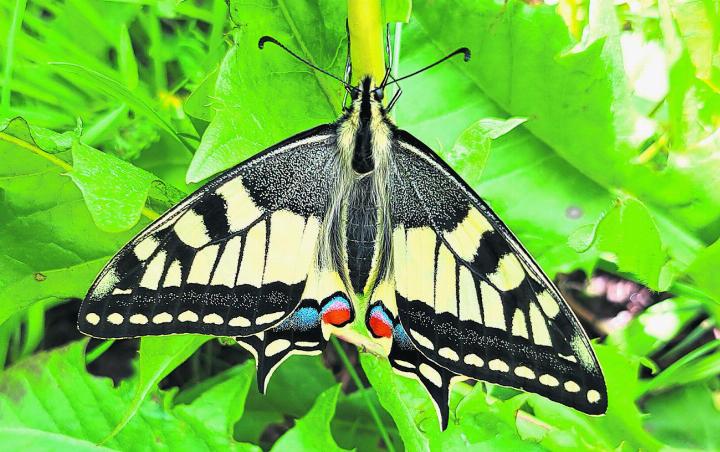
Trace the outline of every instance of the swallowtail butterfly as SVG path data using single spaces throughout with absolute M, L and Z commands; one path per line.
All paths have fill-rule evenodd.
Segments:
M 601 370 L 583 330 L 559 292 L 511 232 L 480 197 L 427 146 L 392 122 L 381 99 L 389 77 L 378 85 L 368 76 L 357 87 L 347 86 L 353 101 L 339 120 L 293 136 L 225 172 L 158 218 L 116 254 L 97 277 L 79 311 L 79 330 L 100 339 L 190 333 L 233 337 L 256 358 L 259 388 L 263 393 L 275 368 L 291 354 L 320 354 L 330 336 L 356 321 L 364 323 L 372 337 L 386 350 L 394 371 L 419 380 L 433 399 L 442 428 L 447 427 L 449 387 L 456 380 L 470 378 L 530 391 L 593 415 L 606 412 L 607 394 Z

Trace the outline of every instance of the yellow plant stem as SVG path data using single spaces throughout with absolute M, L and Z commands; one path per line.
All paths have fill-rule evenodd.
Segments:
M 348 0 L 348 22 L 351 59 L 353 78 L 352 83 L 356 83 L 363 77 L 369 75 L 378 83 L 383 78 L 385 71 L 383 36 L 383 24 L 381 0 Z

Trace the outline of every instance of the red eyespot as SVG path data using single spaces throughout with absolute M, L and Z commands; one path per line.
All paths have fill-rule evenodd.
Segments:
M 392 337 L 392 329 L 390 325 L 379 315 L 371 315 L 368 322 L 371 332 L 377 337 Z
M 321 311 L 322 319 L 325 323 L 340 327 L 352 320 L 352 313 L 350 303 L 344 296 L 336 295 L 329 300 L 322 308 Z
M 351 316 L 350 310 L 346 307 L 336 307 L 328 310 L 323 313 L 322 318 L 324 322 L 336 326 L 340 326 L 349 321 Z

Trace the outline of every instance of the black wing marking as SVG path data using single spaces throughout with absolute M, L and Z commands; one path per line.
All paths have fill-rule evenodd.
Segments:
M 285 359 L 294 354 L 316 355 L 322 353 L 326 346 L 327 342 L 323 334 L 320 304 L 315 300 L 303 300 L 294 313 L 281 323 L 270 329 L 252 336 L 235 338 L 237 342 L 254 356 L 256 361 L 258 390 L 264 394 L 270 379 L 275 370 Z
M 390 197 L 393 227 L 393 269 L 395 280 L 398 316 L 416 348 L 427 358 L 455 373 L 477 379 L 534 392 L 589 414 L 603 414 L 607 406 L 607 393 L 601 370 L 583 330 L 558 291 L 507 228 L 484 202 L 445 164 L 426 146 L 406 132 L 398 131 L 393 156 Z
M 100 273 L 81 306 L 78 325 L 82 332 L 97 337 L 114 338 L 182 333 L 197 333 L 227 336 L 247 336 L 269 329 L 290 315 L 300 303 L 307 277 L 317 259 L 316 247 L 330 192 L 329 188 L 335 179 L 336 134 L 334 125 L 325 125 L 295 136 L 230 169 L 170 210 L 150 225 L 119 252 Z

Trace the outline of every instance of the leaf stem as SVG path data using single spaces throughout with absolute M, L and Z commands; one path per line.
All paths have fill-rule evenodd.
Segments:
M 66 171 L 72 171 L 73 169 L 72 165 L 32 144 L 4 132 L 0 132 L 0 141 L 5 141 L 27 150 L 47 160 Z M 141 210 L 141 214 L 152 221 L 158 218 L 161 215 L 148 207 L 143 207 Z
M 330 342 L 331 342 L 352 379 L 360 391 L 371 415 L 378 428 L 380 434 L 389 452 L 395 452 L 394 446 L 390 439 L 387 431 L 372 400 L 368 397 L 366 389 L 356 370 L 348 358 L 340 343 L 335 337 L 331 337 Z

